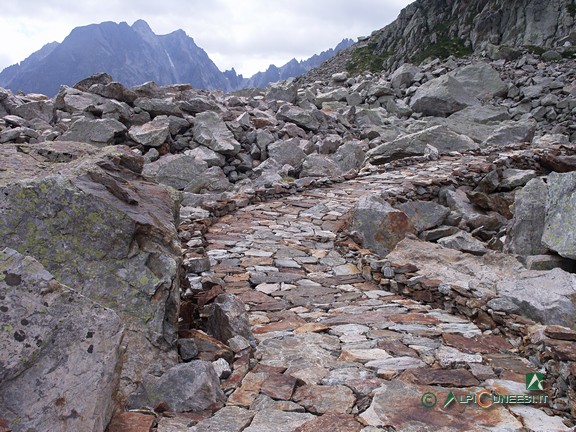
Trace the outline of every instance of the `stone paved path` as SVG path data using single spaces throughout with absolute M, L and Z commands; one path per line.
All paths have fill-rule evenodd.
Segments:
M 354 263 L 354 253 L 338 246 L 337 232 L 344 225 L 347 213 L 360 196 L 370 191 L 392 191 L 410 187 L 417 195 L 419 185 L 444 184 L 450 182 L 452 170 L 463 167 L 463 159 L 445 158 L 432 164 L 419 164 L 365 177 L 246 207 L 222 218 L 207 232 L 208 251 L 213 271 L 226 282 L 226 291 L 237 295 L 247 306 L 257 347 L 252 360 L 240 357 L 233 366 L 235 372 L 222 384 L 228 396 L 227 406 L 194 427 L 178 430 L 259 432 L 268 431 L 365 431 L 382 430 L 405 431 L 557 431 L 568 430 L 561 418 L 547 415 L 544 404 L 495 404 L 486 409 L 479 407 L 491 403 L 492 397 L 485 390 L 501 395 L 526 394 L 525 373 L 535 371 L 530 362 L 514 353 L 512 345 L 502 337 L 483 332 L 474 324 L 460 317 L 384 290 L 377 284 L 367 281 Z M 479 402 L 460 403 L 482 391 Z M 484 161 L 480 157 L 466 157 L 476 167 Z M 457 399 L 444 407 L 451 391 Z M 542 392 L 533 392 L 537 401 Z M 164 431 L 175 431 L 166 424 Z

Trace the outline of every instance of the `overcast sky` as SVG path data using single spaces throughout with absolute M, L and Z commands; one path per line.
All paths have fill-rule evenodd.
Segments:
M 271 64 L 281 65 L 293 58 L 300 60 L 335 46 L 345 37 L 355 40 L 359 36 L 369 35 L 372 31 L 383 27 L 395 19 L 402 8 L 414 0 L 122 0 L 2 0 L 0 15 L 0 70 L 12 64 L 20 62 L 47 43 L 55 41 L 62 42 L 74 27 L 109 21 L 120 22 L 124 21 L 131 25 L 138 19 L 145 19 L 156 34 L 166 34 L 182 28 L 210 57 L 222 71 L 234 67 L 238 73 L 248 76 L 265 69 Z

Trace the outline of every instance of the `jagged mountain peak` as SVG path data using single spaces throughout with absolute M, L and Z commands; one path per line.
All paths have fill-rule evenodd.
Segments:
M 183 29 L 179 29 L 165 35 L 156 35 L 145 20 L 139 19 L 132 24 L 108 21 L 74 28 L 62 42 L 46 46 L 19 64 L 13 65 L 0 72 L 0 86 L 16 91 L 55 95 L 62 84 L 71 86 L 88 76 L 104 71 L 124 85 L 133 86 L 150 80 L 162 85 L 181 83 L 188 83 L 197 88 L 229 91 L 249 87 L 264 87 L 271 82 L 298 76 L 316 66 L 353 41 L 344 39 L 335 49 L 330 49 L 305 60 L 292 59 L 283 66 L 270 65 L 268 69 L 249 78 L 245 78 L 232 69 L 222 73 L 208 56 Z

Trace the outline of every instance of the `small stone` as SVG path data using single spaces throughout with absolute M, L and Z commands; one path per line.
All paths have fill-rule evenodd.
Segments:
M 231 372 L 232 372 L 229 364 L 225 359 L 221 358 L 212 362 L 212 366 L 213 366 L 216 373 L 220 379 L 225 379 L 230 376 Z

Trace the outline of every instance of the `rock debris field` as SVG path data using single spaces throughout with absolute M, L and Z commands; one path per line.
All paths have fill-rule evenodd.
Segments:
M 103 73 L 61 90 L 56 98 L 0 92 L 0 248 L 0 431 L 216 432 L 313 431 L 574 431 L 576 411 L 576 280 L 575 271 L 576 91 L 573 60 L 546 61 L 531 53 L 512 61 L 471 58 L 402 66 L 392 74 L 335 75 L 328 81 L 282 83 L 231 95 L 149 83 L 128 90 Z

